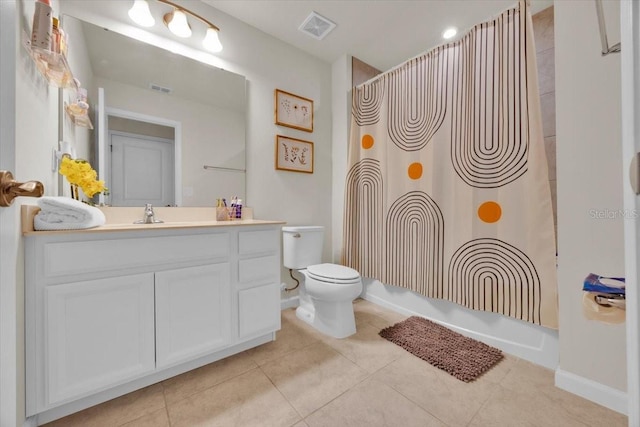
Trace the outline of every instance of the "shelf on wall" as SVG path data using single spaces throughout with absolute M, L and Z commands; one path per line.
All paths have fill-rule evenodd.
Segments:
M 57 87 L 66 88 L 78 89 L 66 57 L 62 54 L 32 46 L 30 40 L 25 38 L 23 45 L 33 59 L 36 66 L 39 71 L 49 83 Z
M 67 114 L 75 125 L 88 128 L 93 129 L 92 123 L 86 111 L 82 114 L 78 114 L 74 112 L 72 108 L 65 101 L 64 107 Z

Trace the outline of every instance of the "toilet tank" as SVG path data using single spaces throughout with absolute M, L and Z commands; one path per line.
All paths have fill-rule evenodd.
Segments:
M 303 269 L 311 265 L 320 264 L 321 262 L 323 245 L 324 227 L 320 226 L 288 226 L 282 228 L 283 234 L 283 264 L 286 268 L 293 269 Z

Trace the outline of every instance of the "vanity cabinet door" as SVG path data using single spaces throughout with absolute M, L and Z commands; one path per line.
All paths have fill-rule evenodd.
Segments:
M 45 287 L 44 292 L 45 314 L 45 345 L 47 357 L 45 357 L 46 395 L 45 399 L 49 405 L 85 395 L 151 372 L 155 369 L 154 338 L 154 278 L 152 273 L 63 284 Z
M 230 267 L 229 263 L 214 264 L 159 272 L 155 274 L 156 304 L 156 358 L 158 369 L 181 362 L 199 357 L 228 346 L 231 341 L 231 328 Z
M 269 284 L 238 290 L 238 309 L 239 319 L 238 332 L 240 340 L 245 340 L 271 332 L 275 331 L 280 329 L 280 292 L 278 283 L 271 283 Z

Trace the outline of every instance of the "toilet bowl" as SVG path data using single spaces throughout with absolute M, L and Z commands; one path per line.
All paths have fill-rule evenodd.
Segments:
M 323 227 L 317 226 L 301 226 L 299 227 L 283 227 L 283 254 L 284 266 L 299 273 L 303 276 L 300 282 L 299 293 L 300 304 L 296 311 L 296 317 L 307 323 L 321 332 L 336 338 L 345 338 L 355 333 L 356 329 L 353 307 L 353 300 L 361 294 L 363 286 L 361 278 L 358 272 L 351 268 L 340 265 L 320 262 L 322 250 Z
M 345 338 L 355 333 L 356 329 L 353 307 L 353 301 L 362 291 L 362 281 L 358 272 L 350 268 L 334 264 L 318 264 L 299 271 L 305 277 L 301 283 L 299 292 L 300 304 L 296 311 L 296 316 L 320 331 L 335 338 Z

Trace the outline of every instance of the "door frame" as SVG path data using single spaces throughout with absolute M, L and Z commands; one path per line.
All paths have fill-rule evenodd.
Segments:
M 640 218 L 635 218 L 640 211 L 640 197 L 635 194 L 629 183 L 629 167 L 631 160 L 640 149 L 640 5 L 637 1 L 623 0 L 621 4 L 620 16 L 621 32 L 621 74 L 622 110 L 623 194 L 625 211 L 634 214 L 624 221 L 625 251 L 625 264 L 626 290 L 626 322 L 628 426 L 640 426 L 640 312 L 640 292 L 638 288 L 640 275 L 638 258 L 640 242 L 640 228 L 638 224 Z
M 18 358 L 20 352 L 18 331 L 19 327 L 18 316 L 22 312 L 18 305 L 18 281 L 20 237 L 19 228 L 19 210 L 17 205 L 6 208 L 0 208 L 0 425 L 5 426 L 17 425 L 25 416 L 18 414 L 22 402 L 25 402 L 16 395 L 24 388 L 19 385 L 21 364 Z M 0 4 L 0 86 L 0 169 L 15 172 L 16 160 L 15 140 L 16 112 L 16 39 L 18 16 L 16 0 L 2 0 Z
M 105 114 L 104 143 L 107 144 L 107 137 L 109 132 L 108 127 L 108 117 L 112 116 L 139 121 L 175 128 L 174 129 L 174 202 L 176 206 L 182 206 L 182 200 L 182 127 L 181 122 L 163 118 L 111 107 L 104 107 Z M 106 147 L 98 147 L 98 152 L 102 153 L 106 153 Z

